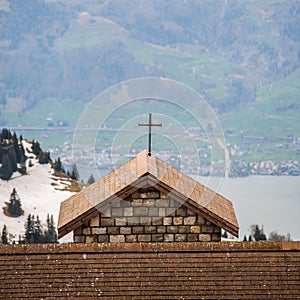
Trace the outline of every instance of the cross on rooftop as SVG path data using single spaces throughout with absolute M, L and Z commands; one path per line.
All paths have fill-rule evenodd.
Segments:
M 152 114 L 150 111 L 149 116 L 149 120 L 148 124 L 146 124 L 138 123 L 138 126 L 147 126 L 149 127 L 148 140 L 148 155 L 151 156 L 151 129 L 153 126 L 157 126 L 162 127 L 162 123 L 157 124 L 153 123 L 152 122 Z

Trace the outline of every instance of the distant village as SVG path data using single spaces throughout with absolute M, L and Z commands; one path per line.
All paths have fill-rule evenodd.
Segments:
M 241 149 L 240 145 L 227 143 L 227 147 L 230 156 L 229 177 L 244 177 L 252 175 L 287 176 L 300 176 L 300 162 L 297 160 L 288 160 L 280 162 L 276 162 L 271 160 L 262 160 L 245 161 L 243 158 L 250 154 Z M 82 167 L 92 167 L 101 170 L 105 170 L 109 171 L 118 166 L 118 162 L 122 163 L 125 159 L 129 159 L 143 149 L 132 150 L 132 154 L 123 157 L 118 153 L 112 153 L 109 147 L 100 151 L 93 149 L 72 149 L 72 143 L 68 141 L 60 146 L 53 147 L 49 149 L 52 158 L 60 157 L 64 166 L 68 167 L 74 163 L 73 156 L 77 158 L 75 163 Z M 184 171 L 186 174 L 204 176 L 224 176 L 224 163 L 219 165 L 200 159 L 195 168 L 195 163 L 194 156 L 190 155 L 195 149 L 185 149 L 186 153 L 179 157 L 175 155 L 169 150 L 159 151 L 159 157 L 177 168 Z M 287 139 L 277 146 L 286 150 L 294 151 L 300 154 L 300 141 L 296 139 Z M 261 144 L 257 144 L 247 151 L 262 152 L 260 149 Z M 281 149 L 272 149 L 267 153 L 262 153 L 262 157 L 267 156 L 271 153 Z

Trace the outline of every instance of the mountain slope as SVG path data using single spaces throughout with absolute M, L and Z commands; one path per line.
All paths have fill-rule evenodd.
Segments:
M 24 149 L 27 149 L 26 157 L 30 157 L 33 166 L 29 168 L 29 160 L 26 161 L 27 165 L 27 175 L 23 175 L 23 176 L 16 172 L 9 181 L 0 180 L 0 204 L 1 208 L 0 213 L 0 225 L 1 231 L 4 224 L 5 224 L 9 233 L 12 234 L 12 240 L 18 240 L 19 234 L 23 235 L 25 231 L 24 225 L 27 217 L 30 214 L 39 215 L 41 221 L 45 223 L 47 214 L 53 214 L 55 223 L 57 224 L 59 208 L 60 202 L 64 200 L 73 194 L 70 190 L 71 180 L 56 175 L 50 164 L 40 165 L 35 157 L 32 156 L 32 153 L 28 153 L 28 150 L 30 150 L 31 144 L 23 140 Z M 5 202 L 9 202 L 10 194 L 14 188 L 15 188 L 21 200 L 24 215 L 16 218 L 5 216 L 2 209 L 5 205 Z

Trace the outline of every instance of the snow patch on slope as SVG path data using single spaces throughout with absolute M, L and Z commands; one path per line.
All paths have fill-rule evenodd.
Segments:
M 26 161 L 27 175 L 22 175 L 17 172 L 13 174 L 12 178 L 8 181 L 0 180 L 0 230 L 2 231 L 4 224 L 6 225 L 9 233 L 14 235 L 14 240 L 18 241 L 19 234 L 23 235 L 25 231 L 24 225 L 27 217 L 30 214 L 39 215 L 40 219 L 43 223 L 46 221 L 47 214 L 53 214 L 56 227 L 57 225 L 60 203 L 75 193 L 62 190 L 69 184 L 68 180 L 55 176 L 50 164 L 41 165 L 33 153 L 31 153 L 31 144 L 25 141 L 22 142 L 28 159 Z M 24 215 L 16 218 L 5 216 L 2 209 L 9 200 L 13 188 L 15 188 L 21 200 Z M 29 167 L 29 159 L 34 166 Z M 62 241 L 70 241 L 70 236 Z

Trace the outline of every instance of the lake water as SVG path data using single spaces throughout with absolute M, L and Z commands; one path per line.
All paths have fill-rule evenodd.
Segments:
M 208 179 L 204 177 L 197 178 L 200 182 L 210 186 L 219 193 L 232 201 L 235 209 L 240 227 L 240 237 L 242 238 L 249 233 L 249 228 L 251 224 L 263 225 L 266 236 L 272 231 L 277 230 L 278 233 L 283 234 L 290 233 L 293 240 L 300 240 L 300 177 L 282 176 L 277 177 L 273 176 L 251 176 L 243 178 L 226 178 L 217 181 L 219 185 L 217 189 L 214 180 L 210 183 Z

